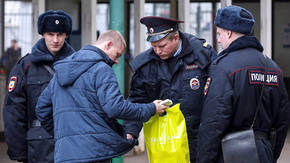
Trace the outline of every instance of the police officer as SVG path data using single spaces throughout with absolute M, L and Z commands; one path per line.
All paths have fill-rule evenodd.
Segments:
M 249 129 L 253 121 L 256 110 L 260 101 L 258 113 L 253 128 L 255 136 L 258 153 L 261 163 L 272 163 L 277 161 L 283 146 L 287 132 L 287 119 L 289 115 L 289 107 L 288 98 L 285 86 L 283 82 L 283 75 L 281 70 L 274 61 L 263 55 L 263 48 L 259 42 L 252 34 L 255 21 L 253 15 L 246 9 L 236 6 L 229 6 L 219 10 L 215 19 L 215 24 L 217 27 L 218 40 L 223 50 L 218 57 L 211 65 L 209 71 L 209 76 L 204 90 L 205 98 L 199 132 L 198 163 L 210 163 L 223 162 L 221 151 L 221 139 L 223 135 L 229 132 L 239 131 Z
M 9 74 L 12 68 L 17 62 L 21 57 L 21 49 L 18 45 L 18 41 L 16 39 L 12 39 L 14 40 L 11 40 L 11 47 L 9 47 L 1 58 L 1 62 L 4 67 L 4 68 L 6 72 L 6 82 L 8 82 L 9 78 Z
M 213 49 L 204 39 L 200 39 L 190 34 L 178 31 L 178 24 L 184 22 L 176 20 L 160 17 L 149 17 L 140 18 L 140 22 L 146 26 L 148 31 L 147 41 L 151 43 L 151 48 L 140 54 L 131 62 L 131 66 L 134 72 L 131 83 L 129 99 L 134 102 L 145 103 L 151 102 L 155 99 L 171 99 L 174 104 L 181 103 L 180 108 L 185 118 L 189 145 L 191 162 L 195 162 L 196 154 L 197 134 L 202 106 L 203 92 L 207 77 L 207 72 L 208 66 L 216 55 Z M 142 127 L 142 123 L 132 122 L 126 122 L 127 139 L 137 138 Z
M 53 136 L 46 132 L 36 118 L 35 113 L 35 108 L 39 95 L 47 85 L 52 77 L 53 71 L 52 66 L 54 62 L 64 58 L 74 52 L 73 48 L 68 44 L 65 40 L 71 32 L 72 26 L 72 21 L 70 16 L 66 13 L 62 11 L 55 11 L 49 10 L 38 17 L 38 32 L 42 37 L 33 47 L 30 54 L 28 54 L 18 61 L 11 71 L 9 78 L 8 87 L 3 113 L 5 129 L 5 138 L 8 145 L 8 154 L 10 159 L 19 161 L 32 163 L 49 162 L 53 162 L 54 145 Z

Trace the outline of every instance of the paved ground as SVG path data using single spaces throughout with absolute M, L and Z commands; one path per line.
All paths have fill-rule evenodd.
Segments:
M 124 156 L 124 163 L 148 163 L 148 159 L 146 153 L 139 155 L 134 155 L 131 153 L 129 153 Z M 287 137 L 282 153 L 279 160 L 278 159 L 278 163 L 289 163 L 290 161 L 290 132 L 289 130 Z M 6 154 L 7 147 L 5 143 L 4 142 L 0 142 L 0 163 L 17 163 L 17 162 L 9 160 L 7 155 Z
M 133 152 L 130 152 L 124 156 L 124 163 L 148 163 L 148 159 L 146 153 L 144 153 L 140 155 L 134 155 Z M 20 163 L 16 161 L 11 161 L 6 154 L 7 146 L 4 142 L 0 142 L 0 163 Z

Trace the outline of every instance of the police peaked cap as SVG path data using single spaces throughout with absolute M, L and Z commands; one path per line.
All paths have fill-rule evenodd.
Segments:
M 214 22 L 216 26 L 221 28 L 230 30 L 236 32 L 244 34 L 249 35 L 253 33 L 253 29 L 255 21 L 253 16 L 250 11 L 247 10 L 241 7 L 232 5 L 218 10 L 216 17 Z
M 167 18 L 162 17 L 158 17 L 148 16 L 140 19 L 140 23 L 144 24 L 147 28 L 147 36 L 148 34 L 147 41 L 152 42 L 154 42 L 160 40 L 169 34 L 170 32 L 179 30 L 178 29 L 178 25 L 179 23 L 183 23 L 184 21 L 175 20 Z
M 71 33 L 72 29 L 72 20 L 70 16 L 66 12 L 59 10 L 58 11 L 48 10 L 39 16 L 38 21 L 38 33 L 42 35 L 43 33 L 48 32 L 60 32 L 65 33 L 68 35 Z

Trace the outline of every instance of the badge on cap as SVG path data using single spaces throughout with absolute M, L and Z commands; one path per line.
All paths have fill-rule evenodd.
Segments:
M 196 78 L 192 78 L 190 81 L 190 85 L 191 89 L 195 90 L 199 89 L 200 85 L 200 83 L 198 79 Z
M 152 27 L 149 29 L 151 34 L 152 33 L 154 32 L 154 29 Z
M 208 92 L 209 87 L 211 82 L 211 78 L 209 77 L 208 76 L 204 89 L 204 95 L 206 96 Z
M 55 20 L 55 24 L 59 24 L 59 20 Z
M 16 76 L 12 76 L 9 81 L 8 87 L 8 91 L 11 92 L 15 89 L 17 81 L 17 77 Z

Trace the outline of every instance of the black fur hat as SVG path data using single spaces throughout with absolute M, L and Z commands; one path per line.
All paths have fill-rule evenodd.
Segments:
M 42 35 L 43 33 L 48 32 L 62 32 L 67 34 L 68 35 L 71 33 L 72 29 L 72 20 L 70 16 L 66 12 L 59 10 L 57 11 L 49 10 L 39 16 L 38 21 L 38 33 Z

